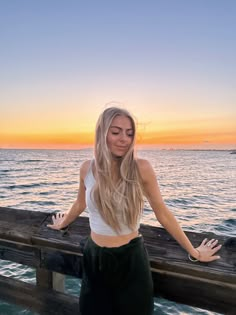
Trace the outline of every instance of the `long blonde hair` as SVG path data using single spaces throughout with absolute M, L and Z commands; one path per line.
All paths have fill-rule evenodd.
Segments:
M 118 234 L 121 229 L 120 224 L 121 222 L 126 225 L 132 230 L 134 230 L 136 226 L 143 207 L 143 192 L 140 175 L 138 169 L 137 163 L 134 157 L 134 148 L 136 128 L 134 120 L 131 115 L 127 110 L 115 107 L 109 107 L 100 116 L 96 125 L 95 148 L 95 169 L 96 183 L 93 190 L 93 197 L 100 213 L 105 222 L 113 228 Z M 117 116 L 125 116 L 130 119 L 133 131 L 133 139 L 128 151 L 119 161 L 118 176 L 118 181 L 115 183 L 112 179 L 112 170 L 111 165 L 112 159 L 112 155 L 107 145 L 107 134 L 112 121 Z

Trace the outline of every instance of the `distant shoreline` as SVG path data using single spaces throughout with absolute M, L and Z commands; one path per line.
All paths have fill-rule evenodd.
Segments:
M 152 147 L 154 148 L 142 148 L 144 147 L 136 149 L 136 151 L 142 151 L 146 150 L 151 151 L 149 150 L 166 151 L 170 152 L 175 151 L 212 151 L 216 152 L 217 151 L 232 152 L 233 154 L 236 153 L 236 149 L 176 149 L 172 148 L 168 149 L 163 148 L 163 149 Z M 72 149 L 60 148 L 62 149 L 46 148 L 0 148 L 0 150 L 6 150 L 25 151 L 78 151 L 89 150 L 93 150 L 93 148 L 89 147 L 88 148 Z

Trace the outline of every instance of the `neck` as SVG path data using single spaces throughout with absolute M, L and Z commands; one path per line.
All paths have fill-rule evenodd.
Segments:
M 121 161 L 123 157 L 121 156 L 117 156 L 112 154 L 112 161 Z
M 111 162 L 111 171 L 113 178 L 114 181 L 117 182 L 119 177 L 120 170 L 121 158 L 113 158 Z
M 118 166 L 118 168 L 121 164 L 123 157 L 112 155 L 111 164 L 113 168 L 113 166 L 116 167 Z
M 112 159 L 111 163 L 111 167 L 112 169 L 116 169 L 119 168 L 119 167 L 121 163 L 120 159 Z

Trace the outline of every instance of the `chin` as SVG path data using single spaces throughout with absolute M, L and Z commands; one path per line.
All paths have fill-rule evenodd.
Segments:
M 112 157 L 115 159 L 119 159 L 123 158 L 125 154 L 118 154 L 112 153 Z

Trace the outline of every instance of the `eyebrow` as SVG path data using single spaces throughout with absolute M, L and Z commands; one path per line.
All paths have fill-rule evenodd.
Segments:
M 116 126 L 110 126 L 110 128 L 116 128 L 120 130 L 123 130 L 123 128 Z M 126 129 L 127 131 L 132 130 L 133 132 L 133 128 L 130 128 Z

